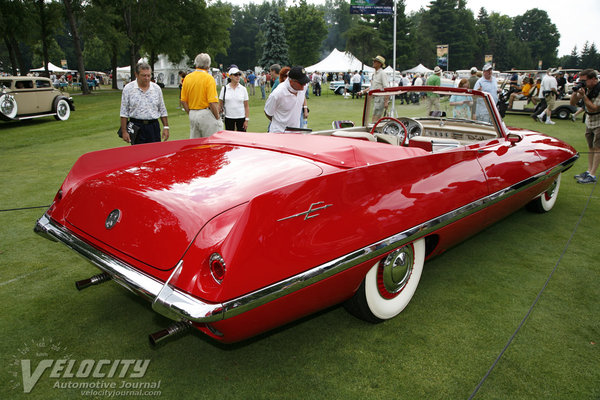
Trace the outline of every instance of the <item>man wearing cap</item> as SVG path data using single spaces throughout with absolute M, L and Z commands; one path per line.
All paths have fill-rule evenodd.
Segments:
M 480 90 L 488 93 L 492 96 L 494 104 L 496 104 L 498 100 L 498 86 L 496 78 L 492 74 L 492 65 L 489 63 L 484 65 L 483 70 L 483 77 L 479 78 L 474 87 L 475 90 Z
M 537 115 L 537 119 L 541 122 L 544 121 L 545 116 L 545 123 L 553 125 L 556 123 L 551 120 L 551 113 L 554 108 L 555 104 L 555 100 L 558 93 L 557 82 L 553 75 L 554 75 L 554 69 L 548 69 L 546 75 L 542 79 L 539 96 L 540 98 L 545 100 L 547 107 L 541 113 Z
M 214 77 L 208 72 L 211 62 L 211 58 L 207 53 L 202 53 L 197 55 L 194 61 L 196 67 L 195 71 L 187 75 L 183 82 L 181 94 L 181 102 L 185 111 L 188 113 L 190 121 L 190 138 L 208 137 L 222 128 L 222 124 L 219 115 L 218 105 L 219 101 L 216 89 L 216 83 Z
M 426 92 L 428 116 L 432 114 L 432 112 L 439 111 L 441 110 L 439 99 L 439 95 L 435 93 L 431 92 Z M 426 85 L 429 86 L 441 86 L 441 78 L 440 78 L 442 71 L 440 67 L 436 66 L 432 74 L 427 78 Z
M 284 132 L 287 127 L 298 127 L 301 115 L 306 119 L 308 116 L 308 110 L 305 104 L 305 89 L 310 80 L 302 66 L 296 66 L 291 68 L 288 74 L 288 79 L 278 85 L 267 99 L 264 110 L 265 114 L 270 121 L 269 132 Z
M 492 64 L 489 63 L 484 65 L 483 70 L 483 76 L 475 83 L 474 89 L 489 93 L 493 100 L 494 106 L 498 100 L 498 86 L 496 78 L 492 74 Z M 478 99 L 475 105 L 476 120 L 491 122 L 492 120 L 491 115 L 483 103 L 483 99 Z
M 477 69 L 476 67 L 472 67 L 470 71 L 471 76 L 470 76 L 468 80 L 470 90 L 471 89 L 473 89 L 478 79 L 479 79 L 477 75 Z
M 387 88 L 389 86 L 387 74 L 382 70 L 385 66 L 385 58 L 380 55 L 373 58 L 373 67 L 375 70 L 371 80 L 371 85 L 369 89 L 365 89 L 358 92 L 360 94 L 364 94 L 370 90 Z M 377 122 L 384 114 L 388 107 L 389 100 L 389 96 L 374 96 L 372 103 L 373 103 L 373 110 L 372 119 L 373 123 Z

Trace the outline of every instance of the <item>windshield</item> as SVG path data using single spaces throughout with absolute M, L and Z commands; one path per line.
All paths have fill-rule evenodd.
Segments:
M 488 101 L 485 97 L 477 93 L 470 91 L 460 93 L 442 89 L 436 89 L 420 88 L 424 91 L 410 88 L 397 88 L 399 90 L 371 93 L 366 102 L 363 124 L 370 127 L 380 118 L 384 116 L 395 117 L 407 117 L 422 121 L 433 120 L 459 120 L 463 122 L 491 127 L 495 127 L 493 114 L 490 110 Z

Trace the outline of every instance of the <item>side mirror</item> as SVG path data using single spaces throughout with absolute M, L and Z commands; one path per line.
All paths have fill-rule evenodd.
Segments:
M 521 134 L 511 132 L 507 135 L 507 139 L 513 146 L 517 144 L 518 142 L 522 141 L 523 137 Z

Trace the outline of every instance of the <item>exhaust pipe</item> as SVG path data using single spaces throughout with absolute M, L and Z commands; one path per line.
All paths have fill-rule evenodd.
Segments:
M 160 342 L 172 336 L 182 333 L 191 327 L 187 321 L 181 321 L 173 324 L 164 329 L 149 335 L 149 341 L 152 346 L 156 346 Z
M 81 291 L 82 290 L 88 287 L 93 285 L 97 285 L 107 281 L 111 279 L 111 276 L 107 273 L 100 273 L 102 274 L 95 275 L 87 279 L 82 280 L 78 281 L 75 282 L 76 288 Z

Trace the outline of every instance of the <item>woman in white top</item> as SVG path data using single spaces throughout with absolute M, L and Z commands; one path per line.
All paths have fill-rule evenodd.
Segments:
M 221 113 L 224 112 L 225 118 L 225 129 L 233 131 L 246 131 L 248 126 L 249 116 L 248 94 L 246 88 L 240 84 L 241 74 L 238 68 L 233 67 L 228 71 L 230 81 L 227 85 L 222 87 L 219 97 L 219 109 Z

